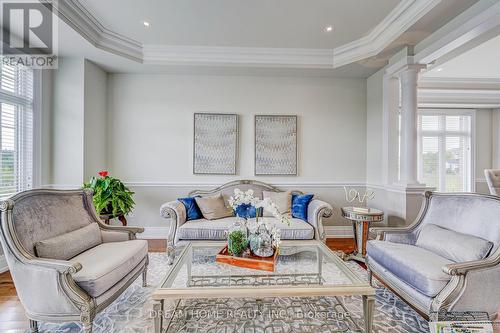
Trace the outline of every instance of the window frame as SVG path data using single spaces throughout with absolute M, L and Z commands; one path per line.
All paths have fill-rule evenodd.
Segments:
M 476 109 L 456 109 L 418 108 L 418 115 L 441 116 L 470 116 L 471 120 L 470 127 L 471 125 L 470 136 L 470 152 L 469 170 L 470 192 L 476 192 L 476 186 L 475 174 L 476 164 Z M 421 174 L 422 166 L 422 144 L 421 137 L 426 135 L 422 135 L 422 132 L 418 126 L 417 133 L 418 157 L 417 161 L 418 165 L 418 173 Z M 439 178 L 440 182 L 443 180 L 442 169 L 440 164 L 439 171 Z M 435 133 L 435 131 L 431 131 L 427 133 Z M 445 142 L 441 142 L 441 145 L 445 145 Z M 444 147 L 440 146 L 439 151 Z M 441 131 L 446 133 L 446 130 Z M 435 189 L 439 191 L 439 188 Z M 461 192 L 467 192 L 466 190 Z
M 33 94 L 30 105 L 32 110 L 32 122 L 31 135 L 32 139 L 31 146 L 32 151 L 31 152 L 32 165 L 31 174 L 31 189 L 36 188 L 41 186 L 41 120 L 42 106 L 41 102 L 42 98 L 42 91 L 41 86 L 42 82 L 41 78 L 42 72 L 41 70 L 32 69 L 33 75 L 32 90 L 33 88 L 32 95 Z M 7 91 L 0 90 L 0 100 L 16 105 L 27 105 L 26 100 L 15 95 Z M 15 194 L 20 192 L 16 192 Z

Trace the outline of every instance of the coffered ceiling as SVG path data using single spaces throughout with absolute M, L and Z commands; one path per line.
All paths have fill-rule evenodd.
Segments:
M 125 72 L 145 72 L 152 71 L 167 72 L 196 67 L 210 72 L 210 68 L 224 72 L 244 72 L 248 69 L 265 69 L 271 71 L 306 71 L 315 75 L 336 75 L 356 77 L 366 77 L 385 65 L 388 58 L 407 45 L 414 45 L 476 2 L 478 0 L 143 0 L 67 0 L 59 2 L 59 16 L 62 22 L 59 26 L 60 56 L 81 54 L 110 71 Z
M 80 0 L 83 6 L 105 26 L 110 29 L 144 44 L 199 46 L 278 48 L 332 49 L 362 37 L 379 23 L 399 4 L 401 0 L 241 0 L 150 0 L 146 1 L 128 0 Z M 327 26 L 332 26 L 332 32 L 324 31 Z M 144 26 L 143 21 L 150 23 L 149 29 Z

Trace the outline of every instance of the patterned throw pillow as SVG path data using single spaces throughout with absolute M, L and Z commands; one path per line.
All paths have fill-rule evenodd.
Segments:
M 308 210 L 308 206 L 314 195 L 312 194 L 307 194 L 303 195 L 293 194 L 292 197 L 292 217 L 294 218 L 298 218 L 307 221 L 308 216 L 307 215 Z
M 186 210 L 187 221 L 188 220 L 195 220 L 203 218 L 203 216 L 198 206 L 194 197 L 186 197 L 184 198 L 178 198 L 177 200 L 181 202 L 184 206 Z

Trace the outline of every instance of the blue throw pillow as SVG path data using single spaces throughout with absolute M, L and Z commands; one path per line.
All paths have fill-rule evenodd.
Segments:
M 292 217 L 301 219 L 305 221 L 307 221 L 307 216 L 308 206 L 314 195 L 312 194 L 299 195 L 297 194 L 292 194 Z
M 256 209 L 254 206 L 247 204 L 242 204 L 238 206 L 237 206 L 235 210 L 235 215 L 244 218 L 255 218 L 256 216 Z
M 188 197 L 184 198 L 178 198 L 178 202 L 179 201 L 185 206 L 186 212 L 187 220 L 194 220 L 203 218 L 203 216 L 196 202 L 194 197 Z

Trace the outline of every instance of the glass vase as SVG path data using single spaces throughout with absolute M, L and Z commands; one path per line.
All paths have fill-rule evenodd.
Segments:
M 238 218 L 229 228 L 227 232 L 228 244 L 228 250 L 231 255 L 236 256 L 242 256 L 245 251 L 247 250 L 248 246 L 248 240 L 247 229 L 243 222 Z
M 260 257 L 269 257 L 273 256 L 274 252 L 273 246 L 272 237 L 265 225 L 261 225 L 258 230 L 258 232 L 251 240 L 250 246 L 253 253 L 254 254 Z

